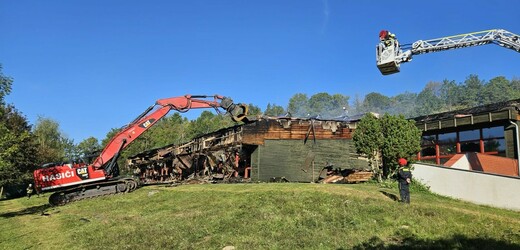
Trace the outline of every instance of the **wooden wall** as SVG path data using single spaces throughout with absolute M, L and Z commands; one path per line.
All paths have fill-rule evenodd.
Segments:
M 514 159 L 518 159 L 518 156 L 516 152 L 517 147 L 516 144 L 517 141 L 515 137 L 515 127 L 509 123 L 505 125 L 505 130 L 506 150 L 506 157 Z
M 287 119 L 264 119 L 253 123 L 244 125 L 242 129 L 242 144 L 259 145 L 263 145 L 265 140 L 303 140 L 307 137 L 308 140 L 319 139 L 351 139 L 353 131 L 351 123 L 335 121 L 305 120 Z
M 264 144 L 257 147 L 251 157 L 252 170 L 251 177 L 253 181 L 270 181 L 273 177 L 277 178 L 284 177 L 289 181 L 294 182 L 309 182 L 316 181 L 321 170 L 329 163 L 333 164 L 334 168 L 351 169 L 369 169 L 368 163 L 365 158 L 360 158 L 355 152 L 353 141 L 349 139 L 342 139 L 330 140 L 322 139 L 316 140 L 316 144 L 312 141 L 308 141 L 305 145 L 302 140 L 273 140 L 269 139 L 264 141 Z M 321 175 L 325 177 L 325 170 Z

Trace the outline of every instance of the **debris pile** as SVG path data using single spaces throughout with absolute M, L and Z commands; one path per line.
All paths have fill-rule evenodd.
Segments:
M 220 150 L 209 152 L 178 155 L 176 157 L 166 158 L 158 162 L 153 161 L 145 164 L 136 165 L 134 171 L 134 175 L 144 184 L 178 183 L 195 184 L 225 182 L 242 182 L 249 179 L 249 167 L 245 164 L 248 162 L 244 159 L 238 148 L 231 151 Z
M 360 170 L 346 169 L 338 169 L 332 170 L 330 165 L 325 168 L 327 171 L 327 176 L 319 181 L 321 183 L 356 183 L 365 182 L 373 178 L 373 172 L 369 171 Z

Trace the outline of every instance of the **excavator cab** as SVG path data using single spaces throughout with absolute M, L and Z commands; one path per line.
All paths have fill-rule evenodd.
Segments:
M 400 51 L 397 40 L 395 39 L 387 39 L 389 40 L 384 40 L 379 43 L 376 48 L 376 54 L 377 66 L 380 71 L 383 75 L 387 75 L 396 73 L 400 72 L 400 65 L 399 60 L 397 60 L 398 55 Z

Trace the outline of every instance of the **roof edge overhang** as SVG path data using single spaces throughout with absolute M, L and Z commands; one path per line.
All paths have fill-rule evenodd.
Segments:
M 518 110 L 514 107 L 508 107 L 498 110 L 492 110 L 485 112 L 473 113 L 453 112 L 447 113 L 442 117 L 438 117 L 431 119 L 416 120 L 416 126 L 424 132 L 426 131 L 446 129 L 459 127 L 464 126 L 475 126 L 487 124 L 492 123 L 498 123 L 502 121 L 516 121 L 520 120 L 520 116 Z

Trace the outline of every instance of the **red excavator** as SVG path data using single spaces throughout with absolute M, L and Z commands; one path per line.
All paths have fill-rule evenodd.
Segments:
M 39 192 L 55 191 L 49 198 L 49 203 L 53 205 L 62 205 L 72 201 L 118 193 L 131 192 L 137 188 L 138 184 L 134 179 L 119 177 L 119 170 L 117 160 L 121 151 L 162 118 L 170 111 L 186 112 L 191 109 L 213 108 L 220 114 L 219 107 L 229 113 L 235 122 L 247 120 L 248 107 L 244 104 L 234 104 L 232 99 L 218 95 L 211 96 L 199 95 L 185 95 L 185 96 L 161 99 L 147 109 L 133 121 L 120 130 L 105 147 L 92 164 L 80 163 L 54 164 L 46 164 L 40 169 L 34 171 L 35 188 Z

